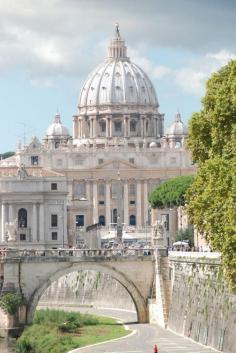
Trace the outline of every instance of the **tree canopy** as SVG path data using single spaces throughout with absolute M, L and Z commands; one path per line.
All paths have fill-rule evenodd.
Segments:
M 189 131 L 188 146 L 192 154 L 193 160 L 199 164 L 197 175 L 193 183 L 187 193 L 188 212 L 190 220 L 209 242 L 214 250 L 221 252 L 222 257 L 222 261 L 226 276 L 233 291 L 236 291 L 236 219 L 235 215 L 236 205 L 236 61 L 231 61 L 228 65 L 222 68 L 209 79 L 206 86 L 206 94 L 202 102 L 202 110 L 198 113 L 194 113 L 189 125 Z
M 0 159 L 5 159 L 10 157 L 14 155 L 15 153 L 11 151 L 10 151 L 8 152 L 7 152 L 0 154 Z
M 187 190 L 193 182 L 194 176 L 180 176 L 175 178 L 174 178 L 167 181 L 158 186 L 149 196 L 149 202 L 153 208 L 161 208 L 179 206 L 184 206 L 186 201 L 185 196 Z

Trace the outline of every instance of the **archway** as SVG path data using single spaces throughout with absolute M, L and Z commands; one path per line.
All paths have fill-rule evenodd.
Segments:
M 131 297 L 134 303 L 137 313 L 138 321 L 143 323 L 148 322 L 148 310 L 146 301 L 141 294 L 138 288 L 122 273 L 109 266 L 95 263 L 87 263 L 86 262 L 72 265 L 72 267 L 70 263 L 65 269 L 57 271 L 52 275 L 40 286 L 32 293 L 29 299 L 27 307 L 27 323 L 29 324 L 32 322 L 35 311 L 39 301 L 44 292 L 53 282 L 57 280 L 61 277 L 75 271 L 79 271 L 92 270 L 108 274 L 117 281 L 124 287 Z

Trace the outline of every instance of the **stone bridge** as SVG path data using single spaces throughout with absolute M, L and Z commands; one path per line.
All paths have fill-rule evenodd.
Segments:
M 45 290 L 55 281 L 64 275 L 74 271 L 93 270 L 108 274 L 120 283 L 125 288 L 132 298 L 137 311 L 138 321 L 142 323 L 149 321 L 148 308 L 148 301 L 153 291 L 153 286 L 155 282 L 155 258 L 153 249 L 104 249 L 98 250 L 64 249 L 62 250 L 2 250 L 0 254 L 0 272 L 2 280 L 1 293 L 12 292 L 18 292 L 22 294 L 26 302 L 24 313 L 18 320 L 22 326 L 31 322 L 39 300 Z

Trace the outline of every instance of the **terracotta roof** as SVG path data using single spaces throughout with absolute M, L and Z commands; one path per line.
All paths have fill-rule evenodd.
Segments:
M 47 169 L 40 167 L 27 167 L 24 169 L 26 172 L 28 177 L 61 177 L 65 175 L 49 169 Z M 6 178 L 13 177 L 17 177 L 18 175 L 19 168 L 17 167 L 0 167 L 0 178 Z

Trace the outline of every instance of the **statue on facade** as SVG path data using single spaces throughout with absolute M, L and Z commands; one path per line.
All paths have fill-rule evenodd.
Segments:
M 153 228 L 153 244 L 155 245 L 164 246 L 164 240 L 165 228 L 163 223 L 159 220 L 158 220 L 154 223 Z
M 17 219 L 16 219 L 12 222 L 6 222 L 5 225 L 6 237 L 8 242 L 14 242 L 16 241 L 17 231 Z
M 19 168 L 18 167 L 17 175 L 20 180 L 21 180 L 27 177 L 28 175 L 24 164 L 21 164 Z

